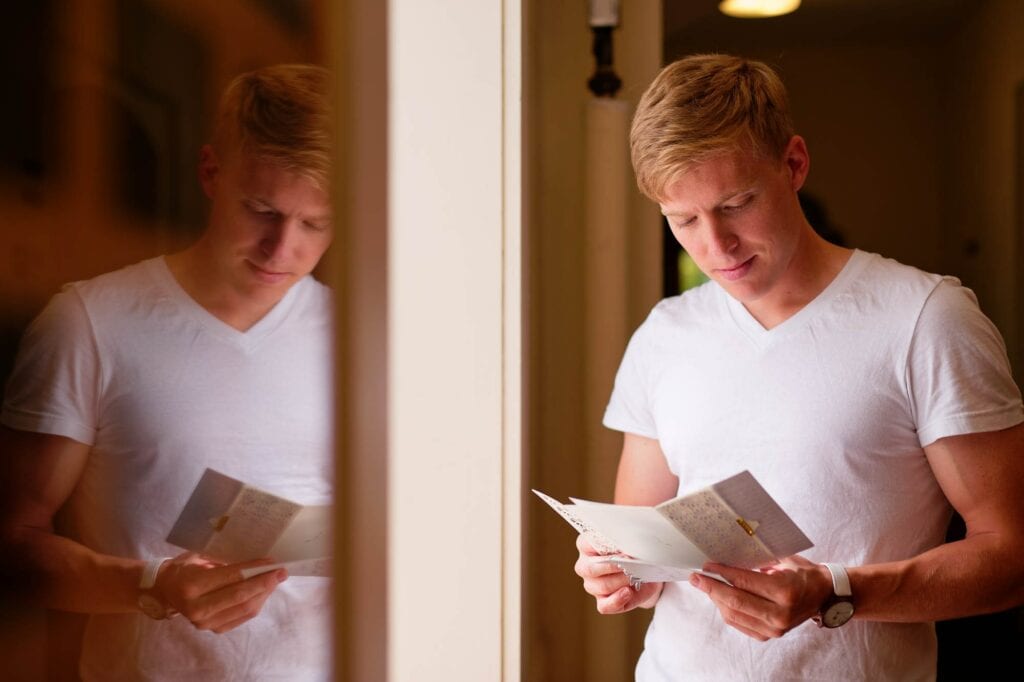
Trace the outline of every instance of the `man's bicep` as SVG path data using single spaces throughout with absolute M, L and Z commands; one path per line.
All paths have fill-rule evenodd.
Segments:
M 0 499 L 3 505 L 3 521 L 6 526 L 29 526 L 50 529 L 54 515 L 69 497 L 82 474 L 89 452 L 89 446 L 62 436 L 29 432 L 1 427 L 4 479 L 0 483 Z
M 1002 430 L 942 438 L 927 446 L 925 452 L 933 472 L 944 493 L 958 513 L 964 518 L 968 534 L 1005 531 L 1015 526 L 1017 520 L 1024 517 L 1024 423 Z
M 670 470 L 667 461 L 658 440 L 625 432 L 622 452 L 618 468 L 615 493 L 615 502 L 619 504 L 642 505 L 654 505 L 671 498 L 676 495 L 678 487 L 678 479 Z

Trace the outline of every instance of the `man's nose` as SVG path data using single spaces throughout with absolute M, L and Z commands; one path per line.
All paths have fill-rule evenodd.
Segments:
M 730 253 L 737 248 L 739 240 L 727 221 L 717 217 L 708 221 L 708 246 L 711 251 L 715 253 L 726 254 Z
M 275 258 L 285 253 L 294 233 L 294 225 L 292 225 L 292 221 L 286 218 L 281 218 L 268 227 L 262 238 L 260 243 L 261 249 L 264 255 L 271 259 Z

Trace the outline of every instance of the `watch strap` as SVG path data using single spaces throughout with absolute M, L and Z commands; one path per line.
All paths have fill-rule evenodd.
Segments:
M 156 579 L 160 569 L 165 562 L 171 559 L 171 557 L 165 557 L 161 558 L 155 558 L 148 561 L 144 566 L 139 585 L 139 590 L 146 590 L 150 589 L 155 585 Z
M 825 563 L 824 565 L 831 575 L 833 584 L 833 590 L 835 595 L 841 597 L 852 597 L 852 590 L 848 574 L 846 570 L 842 565 L 830 563 Z
M 162 620 L 173 617 L 178 613 L 175 609 L 166 604 L 153 590 L 160 569 L 164 563 L 171 559 L 171 557 L 150 559 L 144 566 L 139 585 L 139 592 L 136 604 L 145 615 L 155 620 Z

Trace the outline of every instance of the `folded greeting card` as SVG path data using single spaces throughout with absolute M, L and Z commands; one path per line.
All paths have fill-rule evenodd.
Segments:
M 282 567 L 287 568 L 290 575 L 329 575 L 331 506 L 327 505 L 306 506 L 281 497 L 210 469 L 206 469 L 166 539 L 170 543 L 228 563 L 233 563 L 268 557 L 278 563 L 245 570 L 242 574 L 247 577 Z
M 683 580 L 709 560 L 728 565 L 751 569 L 769 565 L 813 546 L 808 538 L 747 470 L 707 487 L 653 506 L 634 506 L 610 504 L 570 498 L 574 504 L 564 504 L 538 491 L 534 492 L 591 542 L 595 549 L 605 556 L 598 560 L 615 564 L 637 582 L 659 582 Z

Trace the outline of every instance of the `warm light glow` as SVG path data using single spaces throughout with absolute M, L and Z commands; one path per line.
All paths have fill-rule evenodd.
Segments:
M 719 4 L 719 10 L 729 16 L 741 18 L 763 18 L 784 15 L 796 10 L 800 5 L 800 0 L 722 0 Z

